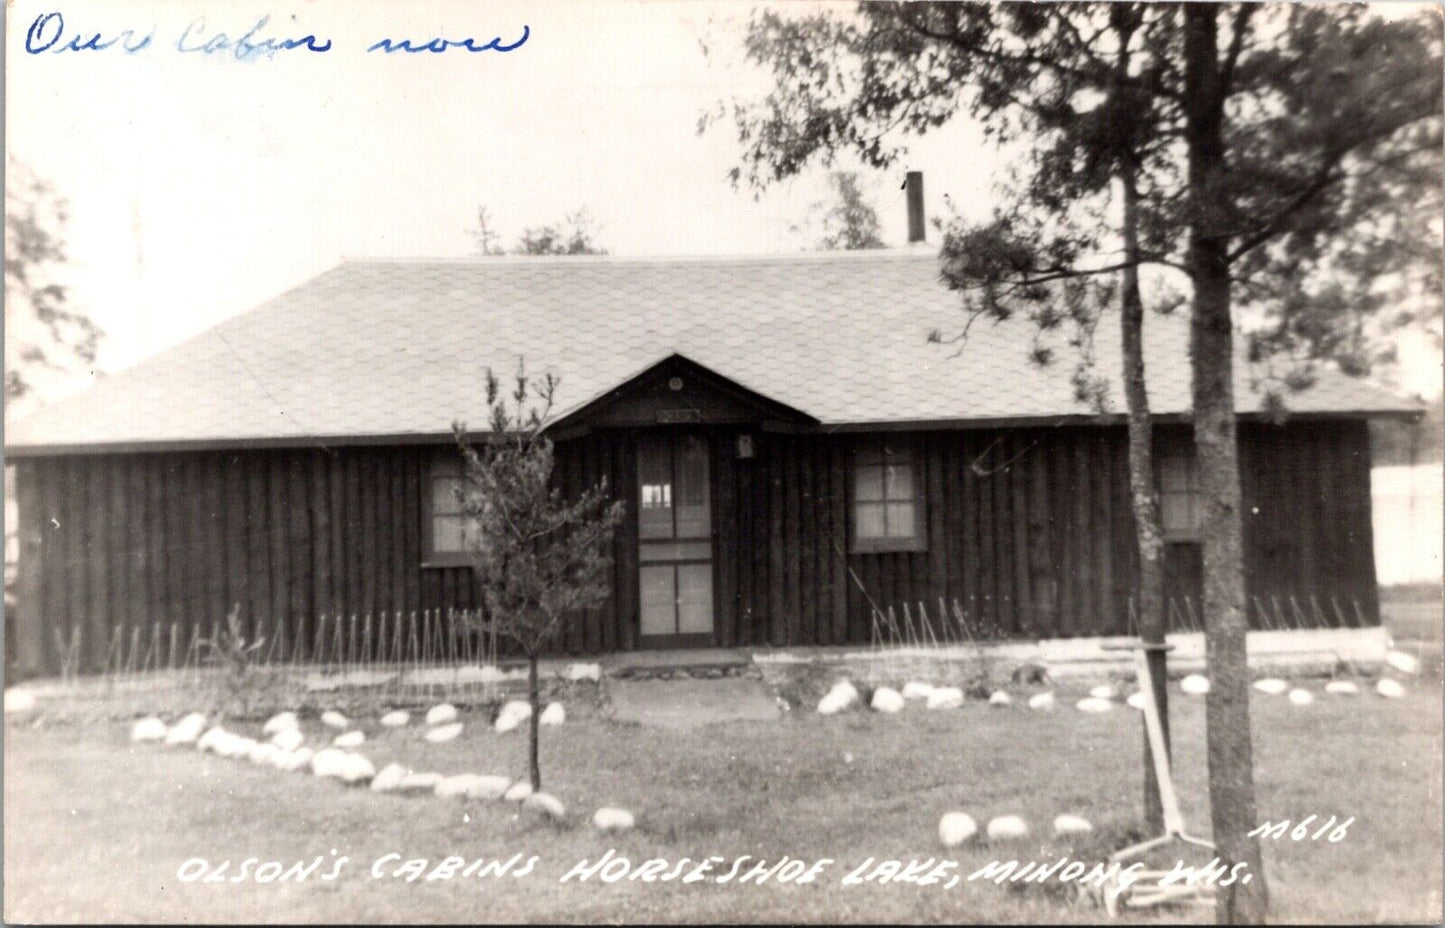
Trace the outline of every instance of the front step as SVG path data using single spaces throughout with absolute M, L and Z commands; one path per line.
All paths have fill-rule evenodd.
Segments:
M 715 679 L 746 674 L 753 669 L 753 662 L 746 652 L 727 649 L 680 649 L 676 650 L 629 652 L 614 654 L 602 662 L 605 676 L 618 679 L 680 679 L 684 678 Z

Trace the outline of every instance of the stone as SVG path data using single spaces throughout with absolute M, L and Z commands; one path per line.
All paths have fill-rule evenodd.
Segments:
M 1267 678 L 1256 681 L 1253 685 L 1256 690 L 1269 695 L 1282 695 L 1288 688 L 1288 684 L 1284 680 L 1276 678 Z
M 566 713 L 563 704 L 559 702 L 553 702 L 546 707 L 540 715 L 538 720 L 540 725 L 545 726 L 560 726 L 566 721 Z
M 315 776 L 325 778 L 342 778 L 347 765 L 347 754 L 342 750 L 334 748 L 327 748 L 317 752 L 311 759 L 311 770 Z
M 368 781 L 377 774 L 375 768 L 368 758 L 358 753 L 348 752 L 345 756 L 340 779 L 349 784 L 355 784 Z
M 251 763 L 259 766 L 270 765 L 278 754 L 282 753 L 279 748 L 269 742 L 256 742 L 248 751 L 247 758 Z
M 397 789 L 406 777 L 411 773 L 409 769 L 398 763 L 391 763 L 382 768 L 371 781 L 370 790 L 377 792 L 389 792 Z
M 366 741 L 365 736 L 363 732 L 359 730 L 352 730 L 336 737 L 332 742 L 333 746 L 343 748 L 350 748 L 357 747 Z
M 445 703 L 434 706 L 428 710 L 425 718 L 426 724 L 433 726 L 451 723 L 457 721 L 458 715 L 456 706 Z
M 592 821 L 593 826 L 600 831 L 607 832 L 622 832 L 630 830 L 635 826 L 635 820 L 633 814 L 623 809 L 608 807 L 598 808 L 594 814 Z
M 902 711 L 905 705 L 905 697 L 897 691 L 888 687 L 880 687 L 874 691 L 870 702 L 871 708 L 875 711 L 887 714 L 894 714 Z
M 214 752 L 221 740 L 230 734 L 225 729 L 220 726 L 214 726 L 205 732 L 198 740 L 196 744 L 197 749 L 202 752 Z
M 911 681 L 904 684 L 902 691 L 903 698 L 910 700 L 917 699 L 927 699 L 934 689 L 933 685 L 924 682 Z
M 475 774 L 458 774 L 446 777 L 439 782 L 434 789 L 435 795 L 441 798 L 466 798 L 474 782 L 479 776 Z
M 957 847 L 977 834 L 978 828 L 976 821 L 966 813 L 960 812 L 950 812 L 942 816 L 939 825 L 939 836 L 942 843 L 947 847 Z
M 829 715 L 844 711 L 859 701 L 859 695 L 856 689 L 849 680 L 838 680 L 819 702 L 817 710 L 820 714 Z
M 1061 836 L 1089 833 L 1093 831 L 1093 826 L 1089 821 L 1079 816 L 1068 814 L 1061 814 L 1055 818 L 1053 825 L 1055 834 Z
M 511 731 L 518 727 L 522 722 L 530 718 L 532 712 L 530 703 L 518 700 L 512 700 L 504 704 L 495 721 L 494 727 L 497 732 L 503 733 Z
M 1002 690 L 997 690 L 990 694 L 988 701 L 989 705 L 995 707 L 1007 707 L 1012 705 L 1013 701 L 1009 693 Z
M 561 801 L 550 794 L 543 792 L 534 792 L 523 800 L 523 808 L 540 812 L 555 820 L 561 820 L 565 815 L 565 807 Z
M 529 782 L 524 781 L 518 781 L 506 790 L 503 797 L 506 801 L 519 802 L 523 801 L 534 792 Z
M 1291 703 L 1297 706 L 1306 706 L 1314 702 L 1314 696 L 1310 691 L 1300 688 L 1296 688 L 1289 692 L 1288 697 Z
M 1180 688 L 1186 694 L 1199 696 L 1207 694 L 1210 689 L 1210 684 L 1207 678 L 1199 674 L 1189 674 L 1180 681 Z
M 294 730 L 300 727 L 296 712 L 286 711 L 274 715 L 266 721 L 263 727 L 263 734 L 272 735 L 285 730 Z
M 1056 702 L 1054 694 L 1051 690 L 1047 692 L 1036 694 L 1029 698 L 1028 703 L 1028 708 L 1037 711 L 1051 711 L 1055 708 Z
M 1378 681 L 1376 688 L 1377 693 L 1382 697 L 1394 699 L 1402 698 L 1405 694 L 1405 688 L 1396 680 L 1385 678 Z
M 321 722 L 325 725 L 332 728 L 344 731 L 350 727 L 350 723 L 346 716 L 339 712 L 334 710 L 327 710 L 321 714 Z
M 278 730 L 271 738 L 271 743 L 281 750 L 288 752 L 294 751 L 304 743 L 304 736 L 300 730 L 293 728 Z
M 394 789 L 398 792 L 409 793 L 420 792 L 433 793 L 436 787 L 445 778 L 442 774 L 434 772 L 425 772 L 423 773 L 408 773 Z
M 404 727 L 409 724 L 410 718 L 410 713 L 403 710 L 395 710 L 382 715 L 379 721 L 382 726 L 390 728 Z
M 1080 700 L 1075 707 L 1080 711 L 1093 714 L 1105 713 L 1111 711 L 1114 705 L 1112 701 L 1108 699 L 1094 697 L 1090 696 Z
M 201 713 L 191 713 L 167 730 L 164 739 L 165 745 L 193 745 L 198 740 L 205 728 L 207 720 L 205 715 Z
M 1385 661 L 1393 668 L 1403 674 L 1414 675 L 1419 672 L 1419 661 L 1414 655 L 1398 650 L 1390 650 L 1385 657 Z
M 492 775 L 480 775 L 471 781 L 467 789 L 467 797 L 470 799 L 492 801 L 502 799 L 512 784 L 511 780 L 507 777 Z
M 37 701 L 33 691 L 17 688 L 11 688 L 4 691 L 4 711 L 6 715 L 26 713 L 35 709 Z
M 289 753 L 286 758 L 286 762 L 283 769 L 292 772 L 302 771 L 308 768 L 314 756 L 314 750 L 308 747 L 301 747 Z
M 445 743 L 456 739 L 462 733 L 464 723 L 456 722 L 449 724 L 437 726 L 427 731 L 424 737 L 428 742 L 437 743 Z
M 931 710 L 953 709 L 962 707 L 964 703 L 964 695 L 962 689 L 957 687 L 936 687 L 927 699 L 926 707 Z
M 1118 697 L 1118 693 L 1117 688 L 1110 684 L 1102 684 L 1094 686 L 1090 689 L 1089 694 L 1090 698 L 1105 700 L 1112 700 Z
M 1140 710 L 1144 710 L 1147 697 L 1141 689 L 1130 694 L 1126 701 L 1127 705 L 1135 709 Z
M 988 824 L 987 829 L 988 838 L 992 841 L 1011 840 L 1022 838 L 1028 836 L 1028 825 L 1018 816 L 1011 815 L 993 818 Z
M 1335 695 L 1343 695 L 1350 696 L 1357 695 L 1359 691 L 1359 687 L 1353 681 L 1331 681 L 1325 685 L 1325 692 Z

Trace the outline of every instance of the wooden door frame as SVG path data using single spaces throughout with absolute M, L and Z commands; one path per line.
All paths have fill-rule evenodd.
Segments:
M 713 458 L 716 436 L 711 430 L 691 426 L 639 429 L 634 444 L 636 478 L 633 482 L 632 497 L 638 516 L 638 530 L 633 554 L 639 592 L 637 650 L 663 650 L 713 648 L 717 646 L 718 618 L 718 592 L 716 580 L 716 567 L 718 560 L 718 542 L 716 502 L 716 469 Z M 644 539 L 641 534 L 642 450 L 648 438 L 659 437 L 673 444 L 674 522 L 676 518 L 677 496 L 676 446 L 686 437 L 696 437 L 703 442 L 707 473 L 707 483 L 703 490 L 708 509 L 708 533 L 706 538 L 684 539 Z M 649 635 L 643 633 L 641 621 L 641 573 L 646 567 L 665 565 L 671 566 L 708 564 L 711 568 L 710 629 L 707 633 L 680 633 Z M 647 561 L 643 559 L 643 547 L 651 542 L 676 542 L 681 541 L 707 541 L 709 556 L 706 560 L 691 557 L 675 560 Z

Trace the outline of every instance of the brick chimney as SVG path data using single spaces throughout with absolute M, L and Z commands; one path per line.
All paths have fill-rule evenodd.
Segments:
M 921 171 L 910 171 L 906 173 L 905 183 L 908 217 L 908 243 L 911 245 L 926 242 L 926 227 L 923 195 L 923 175 Z

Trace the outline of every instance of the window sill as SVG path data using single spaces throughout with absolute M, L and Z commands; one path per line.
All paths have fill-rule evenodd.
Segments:
M 435 554 L 424 559 L 419 566 L 423 569 L 437 569 L 463 567 L 472 567 L 475 562 L 469 555 Z

